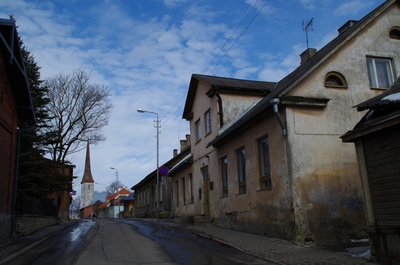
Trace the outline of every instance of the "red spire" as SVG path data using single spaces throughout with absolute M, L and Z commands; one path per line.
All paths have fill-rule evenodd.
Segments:
M 85 163 L 85 167 L 84 174 L 82 179 L 81 184 L 84 183 L 94 183 L 94 179 L 93 179 L 91 171 L 90 158 L 90 154 L 89 139 L 87 142 L 86 158 Z

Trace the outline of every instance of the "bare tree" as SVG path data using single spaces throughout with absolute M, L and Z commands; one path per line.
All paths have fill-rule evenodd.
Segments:
M 119 190 L 123 188 L 124 188 L 124 184 L 122 183 L 118 180 L 118 183 L 117 180 L 114 180 L 114 181 L 110 183 L 110 185 L 106 187 L 106 193 L 108 196 L 113 194 L 117 192 L 117 190 Z
M 106 140 L 100 129 L 107 125 L 112 107 L 109 90 L 103 85 L 90 82 L 90 73 L 84 70 L 80 69 L 69 75 L 63 74 L 56 74 L 44 82 L 48 90 L 47 96 L 51 101 L 47 106 L 50 118 L 46 132 L 48 139 L 48 151 L 51 155 L 53 160 L 58 162 L 65 163 L 68 155 L 79 151 L 83 149 L 88 139 L 93 143 Z

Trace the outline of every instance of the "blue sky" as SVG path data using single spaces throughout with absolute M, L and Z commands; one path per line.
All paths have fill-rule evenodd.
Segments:
M 172 158 L 173 149 L 179 149 L 179 142 L 189 131 L 189 123 L 181 118 L 190 79 L 192 73 L 266 81 L 278 81 L 299 66 L 299 56 L 306 48 L 306 35 L 301 24 L 313 18 L 312 31 L 308 31 L 309 47 L 319 49 L 337 36 L 337 29 L 350 19 L 358 20 L 385 1 L 379 0 L 269 0 L 197 0 L 57 0 L 0 0 L 0 18 L 8 18 L 11 13 L 17 20 L 19 34 L 41 68 L 42 80 L 59 73 L 69 74 L 76 69 L 91 70 L 92 82 L 106 85 L 112 93 L 113 108 L 109 124 L 103 131 L 108 140 L 91 147 L 91 162 L 93 177 L 98 184 L 95 189 L 101 191 L 115 179 L 115 171 L 109 167 L 117 168 L 120 182 L 130 188 L 156 168 L 156 142 L 155 115 L 137 113 L 137 108 L 157 112 L 161 120 L 160 149 L 160 165 Z M 84 151 L 68 157 L 76 166 L 75 175 L 79 177 L 74 183 L 74 189 L 80 192 L 80 182 L 83 174 L 85 155 Z

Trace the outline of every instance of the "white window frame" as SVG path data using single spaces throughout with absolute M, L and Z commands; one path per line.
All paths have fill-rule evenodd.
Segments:
M 201 139 L 201 126 L 200 119 L 198 119 L 195 123 L 195 130 L 196 142 L 200 141 Z
M 259 158 L 260 188 L 263 189 L 271 189 L 272 187 L 271 172 L 270 153 L 270 149 L 268 136 L 265 136 L 258 140 L 258 152 Z M 263 142 L 267 143 L 266 144 L 266 148 L 263 148 Z
M 246 193 L 246 160 L 245 149 L 246 148 L 242 147 L 236 150 L 237 157 L 237 161 L 238 181 L 238 190 L 239 194 L 242 194 Z
M 208 110 L 204 113 L 205 127 L 205 133 L 206 135 L 210 133 L 211 133 L 212 129 L 211 122 L 211 113 L 210 109 Z
M 368 74 L 371 88 L 375 88 L 386 89 L 390 87 L 390 85 L 392 85 L 394 81 L 392 64 L 392 60 L 387 58 L 386 58 L 367 57 L 367 62 Z M 377 65 L 383 65 L 384 63 L 384 68 L 380 67 L 379 67 L 377 71 Z M 379 70 L 384 70 L 385 72 L 380 74 L 379 75 Z

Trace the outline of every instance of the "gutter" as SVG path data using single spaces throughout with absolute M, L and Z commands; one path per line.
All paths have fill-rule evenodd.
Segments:
M 273 111 L 279 123 L 281 128 L 282 128 L 282 134 L 283 136 L 287 136 L 287 131 L 281 116 L 278 109 L 278 104 L 280 103 L 280 99 L 278 98 L 274 98 L 270 100 L 270 102 L 273 106 Z

